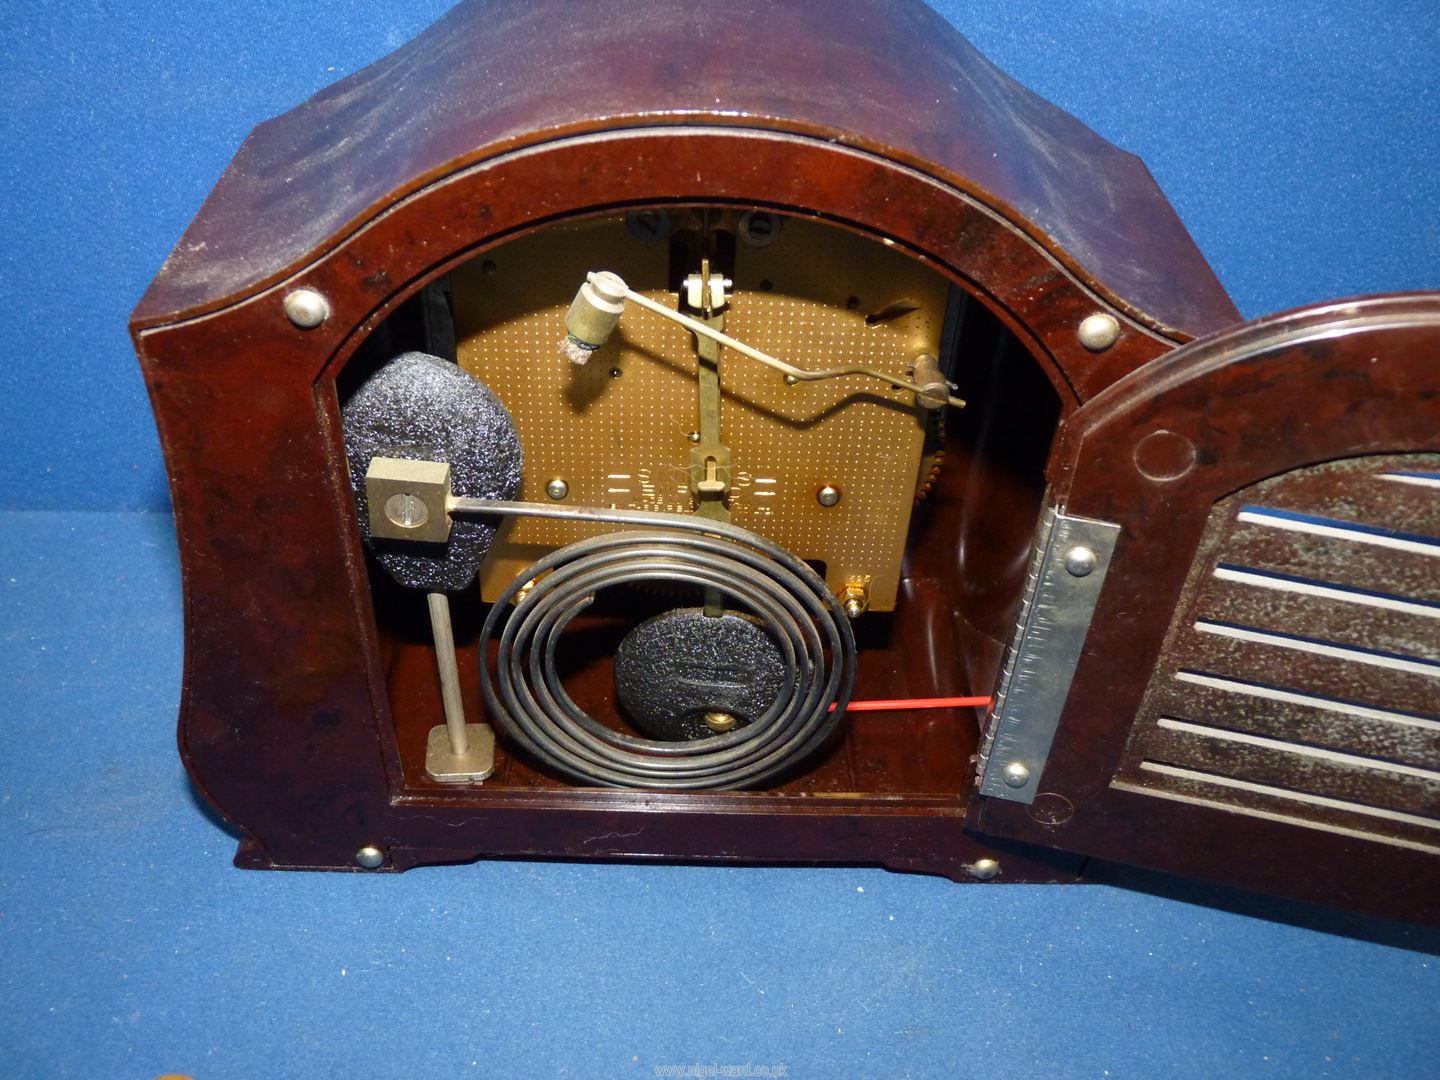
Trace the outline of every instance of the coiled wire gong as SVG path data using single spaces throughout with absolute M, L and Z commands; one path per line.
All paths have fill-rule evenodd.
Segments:
M 855 639 L 840 603 L 813 569 L 791 553 L 735 526 L 707 523 L 724 536 L 667 532 L 624 532 L 581 541 L 553 552 L 518 577 L 492 607 L 481 632 L 481 684 L 491 718 L 510 738 L 543 763 L 577 781 L 603 786 L 681 789 L 731 789 L 761 785 L 814 752 L 839 725 L 852 692 L 856 667 Z M 766 713 L 744 727 L 698 741 L 664 742 L 625 734 L 595 720 L 578 707 L 562 685 L 555 662 L 565 628 L 607 587 L 644 582 L 670 582 L 716 589 L 728 603 L 759 618 L 786 660 L 786 681 Z M 484 658 L 501 622 L 494 673 Z

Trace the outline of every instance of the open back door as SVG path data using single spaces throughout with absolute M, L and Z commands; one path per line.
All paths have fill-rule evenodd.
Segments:
M 1440 293 L 1339 302 L 1258 321 L 1178 350 L 1120 381 L 1077 412 L 1060 435 L 1050 467 L 1051 507 L 1038 539 L 1030 587 L 986 732 L 971 823 L 978 831 L 1367 912 L 1429 922 L 1440 921 Z

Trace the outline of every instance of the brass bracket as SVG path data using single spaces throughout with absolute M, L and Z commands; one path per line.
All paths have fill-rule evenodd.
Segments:
M 697 504 L 696 512 L 702 516 L 727 522 L 731 517 L 726 503 L 731 487 L 731 456 L 729 448 L 723 444 L 721 434 L 720 343 L 696 334 L 695 345 L 698 361 L 697 391 L 699 415 L 699 441 L 689 455 L 689 485 Z M 702 302 L 701 321 L 714 329 L 724 331 L 724 313 L 715 311 L 716 293 L 711 287 L 710 259 L 705 257 L 699 275 L 699 295 L 690 297 L 691 302 L 698 299 Z M 719 283 L 719 300 L 724 298 L 724 283 Z
M 448 463 L 418 460 L 377 457 L 371 459 L 365 478 L 370 530 L 373 537 L 444 544 L 449 538 L 451 529 L 449 506 L 451 494 L 451 469 Z
M 869 608 L 871 575 L 852 575 L 838 594 L 838 598 L 841 602 L 846 615 L 853 620 L 864 614 Z

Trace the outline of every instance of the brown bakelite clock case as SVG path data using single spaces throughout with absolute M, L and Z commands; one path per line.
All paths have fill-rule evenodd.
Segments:
M 1440 296 L 1350 299 L 1245 324 L 1142 163 L 1007 78 L 922 3 L 802 0 L 715 8 L 626 0 L 586 5 L 471 0 L 407 46 L 252 133 L 155 280 L 132 319 L 171 477 L 187 604 L 180 748 L 197 788 L 243 833 L 236 864 L 254 868 L 402 870 L 418 864 L 520 856 L 876 864 L 978 882 L 1081 880 L 1094 857 L 1380 914 L 1435 922 L 1440 864 Z

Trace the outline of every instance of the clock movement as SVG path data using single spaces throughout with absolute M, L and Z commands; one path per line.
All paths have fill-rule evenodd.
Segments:
M 814 0 L 714 7 L 620 0 L 585 5 L 469 0 L 407 46 L 255 129 L 154 281 L 132 322 L 170 473 L 187 602 L 180 750 L 197 788 L 241 831 L 241 867 L 383 871 L 490 856 L 867 863 L 976 881 L 1077 881 L 1095 857 L 1388 915 L 1435 921 L 1440 859 L 1440 296 L 1419 294 L 1346 300 L 1245 323 L 1142 163 L 1007 78 L 923 3 Z

